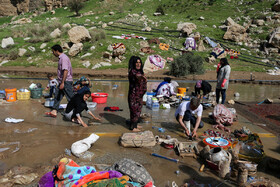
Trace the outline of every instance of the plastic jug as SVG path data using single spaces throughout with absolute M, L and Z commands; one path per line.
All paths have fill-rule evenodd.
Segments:
M 147 95 L 146 107 L 151 109 L 152 107 L 152 96 L 151 95 Z
M 155 99 L 152 103 L 152 110 L 158 110 L 159 108 L 159 102 L 156 100 Z

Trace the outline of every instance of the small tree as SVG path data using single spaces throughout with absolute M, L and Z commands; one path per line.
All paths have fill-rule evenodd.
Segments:
M 186 53 L 181 56 L 175 59 L 174 62 L 171 63 L 170 68 L 170 75 L 177 76 L 175 77 L 185 76 L 191 74 L 200 74 L 204 73 L 203 62 L 203 58 L 199 56 L 194 55 L 191 53 Z
M 71 11 L 75 12 L 77 16 L 80 15 L 79 12 L 83 7 L 84 6 L 80 0 L 70 0 L 68 4 L 68 5 L 70 9 L 70 11 Z

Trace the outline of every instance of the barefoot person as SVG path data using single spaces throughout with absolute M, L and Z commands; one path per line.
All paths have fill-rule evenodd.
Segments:
M 85 110 L 86 110 L 88 114 L 92 116 L 95 120 L 100 120 L 100 119 L 94 116 L 91 111 L 90 112 L 88 108 L 86 102 L 91 95 L 91 92 L 87 90 L 85 92 L 81 94 L 77 94 L 71 98 L 68 104 L 67 105 L 66 110 L 64 115 L 67 120 L 72 120 L 70 121 L 75 122 L 82 125 L 84 127 L 88 127 L 88 125 L 83 121 L 81 117 L 81 113 Z
M 64 96 L 66 96 L 68 103 L 73 95 L 73 88 L 72 84 L 73 84 L 72 72 L 72 68 L 70 60 L 66 54 L 64 54 L 62 49 L 60 45 L 55 45 L 51 48 L 54 55 L 54 56 L 59 57 L 57 73 L 58 81 L 59 85 L 60 86 L 56 87 L 54 99 L 54 104 L 51 112 L 47 112 L 46 115 L 50 116 L 55 117 L 57 116 L 57 112 L 59 108 L 60 103 Z
M 128 67 L 129 74 L 128 76 L 129 80 L 129 84 L 128 101 L 130 112 L 130 129 L 135 132 L 140 131 L 139 127 L 141 126 L 137 125 L 141 112 L 141 111 L 143 104 L 143 96 L 145 93 L 147 89 L 147 81 L 143 71 L 143 66 L 142 62 L 140 58 L 136 56 L 132 56 L 129 61 L 129 69 Z
M 180 125 L 182 126 L 184 130 L 186 135 L 190 137 L 196 137 L 198 128 L 202 128 L 204 125 L 202 121 L 201 120 L 203 109 L 202 105 L 200 104 L 200 100 L 197 98 L 192 98 L 191 101 L 186 101 L 181 103 L 177 109 L 175 113 L 175 116 Z M 193 129 L 192 133 L 191 131 L 191 124 L 193 128 Z M 197 114 L 197 118 L 193 115 Z

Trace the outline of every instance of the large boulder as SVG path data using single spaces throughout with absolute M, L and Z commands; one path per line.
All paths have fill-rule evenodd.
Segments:
M 71 56 L 75 56 L 82 51 L 83 48 L 83 44 L 81 43 L 75 43 L 75 45 L 74 43 L 70 49 L 68 54 Z
M 18 1 L 6 0 L 0 0 L 0 16 L 10 16 L 17 15 L 21 13 L 29 12 L 29 8 L 30 0 L 22 0 Z
M 230 40 L 238 42 L 247 42 L 248 40 L 248 34 L 246 33 L 246 29 L 242 26 L 238 24 L 234 24 L 234 25 L 229 26 L 226 32 L 223 37 L 223 39 Z
M 181 23 L 177 24 L 177 30 L 181 31 L 182 33 L 187 35 L 188 37 L 192 32 L 192 31 L 196 29 L 197 28 L 195 24 L 194 23 L 184 22 L 186 23 Z
M 74 27 L 68 31 L 68 35 L 71 42 L 75 44 L 76 43 L 80 43 L 84 41 L 87 41 L 91 39 L 91 37 L 88 30 L 83 26 L 78 26 Z
M 272 8 L 273 11 L 280 12 L 280 0 L 276 0 L 275 3 Z
M 13 38 L 9 37 L 7 38 L 3 38 L 2 40 L 1 47 L 4 48 L 8 47 L 10 45 L 14 45 L 14 41 Z
M 17 15 L 17 8 L 14 6 L 13 5 L 10 0 L 0 0 L 0 5 L 1 3 L 0 10 L 0 16 L 10 16 Z
M 269 41 L 270 44 L 279 49 L 280 49 L 280 27 L 276 28 L 273 32 L 270 33 L 269 38 L 270 38 Z
M 50 34 L 51 39 L 52 38 L 56 38 L 60 37 L 61 33 L 61 30 L 58 28 L 57 28 L 52 32 Z

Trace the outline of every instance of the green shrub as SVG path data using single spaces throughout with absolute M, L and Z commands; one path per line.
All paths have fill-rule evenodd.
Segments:
M 92 43 L 93 41 L 93 43 L 103 39 L 106 39 L 106 34 L 104 30 L 94 29 L 90 31 L 91 41 Z
M 185 76 L 191 74 L 200 74 L 204 73 L 203 64 L 203 58 L 199 56 L 194 55 L 191 53 L 186 53 L 181 56 L 175 59 L 170 65 L 170 75 L 177 76 L 175 77 Z
M 18 51 L 16 50 L 12 50 L 9 54 L 8 56 L 9 60 L 16 60 L 19 56 L 18 55 Z
M 70 11 L 71 11 L 75 12 L 77 16 L 80 15 L 79 12 L 83 7 L 83 5 L 80 0 L 70 0 L 68 4 L 68 5 L 70 9 Z

